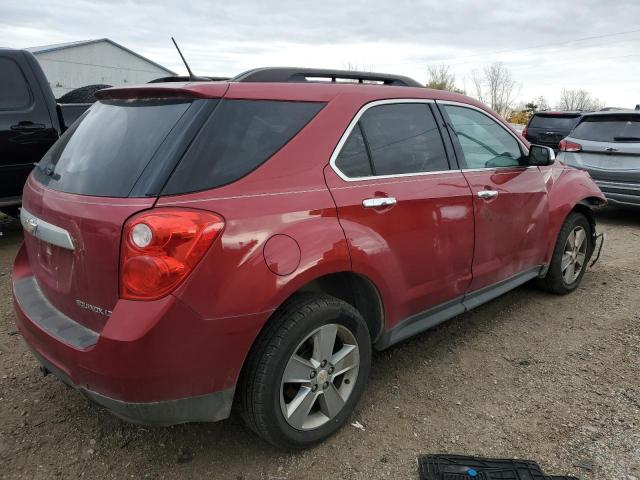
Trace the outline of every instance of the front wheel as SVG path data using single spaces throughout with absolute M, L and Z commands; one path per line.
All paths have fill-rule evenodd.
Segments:
M 241 410 L 247 425 L 265 440 L 281 448 L 294 449 L 309 447 L 332 435 L 345 423 L 363 393 L 370 368 L 371 358 L 371 341 L 367 326 L 361 315 L 350 305 L 329 295 L 303 295 L 291 301 L 277 312 L 257 341 L 241 379 Z
M 593 251 L 594 244 L 592 227 L 588 220 L 583 214 L 575 212 L 568 216 L 560 231 L 548 271 L 545 277 L 538 280 L 538 285 L 543 289 L 556 294 L 568 294 L 577 288 L 586 270 L 588 262 Z

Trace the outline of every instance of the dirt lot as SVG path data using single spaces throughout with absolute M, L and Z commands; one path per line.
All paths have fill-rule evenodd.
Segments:
M 273 449 L 251 435 L 236 418 L 217 424 L 186 425 L 169 428 L 142 428 L 119 421 L 52 377 L 43 378 L 14 326 L 10 294 L 10 265 L 21 240 L 21 232 L 9 232 L 0 239 L 0 478 L 216 478 L 245 479 L 350 478 L 416 478 L 416 455 L 424 453 L 453 453 L 536 459 L 548 473 L 577 475 L 580 479 L 640 480 L 640 210 L 605 210 L 598 215 L 601 227 L 610 237 L 603 260 L 587 273 L 580 290 L 567 297 L 552 296 L 526 286 L 375 357 L 370 385 L 351 422 L 360 421 L 365 431 L 348 424 L 337 436 L 313 450 L 291 454 Z

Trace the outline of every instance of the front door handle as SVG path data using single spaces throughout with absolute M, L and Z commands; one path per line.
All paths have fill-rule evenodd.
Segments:
M 477 195 L 479 198 L 486 199 L 494 198 L 498 196 L 499 192 L 495 190 L 481 190 L 483 191 L 478 191 Z
M 26 132 L 30 132 L 42 130 L 46 128 L 44 124 L 29 122 L 31 121 L 24 121 L 10 127 L 12 131 Z
M 395 197 L 374 197 L 376 198 L 371 198 L 363 200 L 362 204 L 364 208 L 373 208 L 396 205 L 397 201 Z

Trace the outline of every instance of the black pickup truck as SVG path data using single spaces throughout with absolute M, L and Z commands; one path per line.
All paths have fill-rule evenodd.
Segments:
M 62 104 L 58 103 L 36 58 L 29 51 L 0 48 L 0 212 L 15 215 L 21 202 L 21 195 L 24 184 L 35 163 L 39 161 L 49 148 L 58 138 L 91 104 Z

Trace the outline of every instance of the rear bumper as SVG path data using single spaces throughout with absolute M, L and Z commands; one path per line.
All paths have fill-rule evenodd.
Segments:
M 249 349 L 266 318 L 264 314 L 220 319 L 203 319 L 181 301 L 171 295 L 153 302 L 118 301 L 101 332 L 96 332 L 76 322 L 58 310 L 41 294 L 30 269 L 25 247 L 18 252 L 13 271 L 13 292 L 17 328 L 40 363 L 64 382 L 123 419 L 137 423 L 164 425 L 200 421 L 217 421 L 229 417 L 237 379 Z
M 234 389 L 229 389 L 205 395 L 174 400 L 140 403 L 128 402 L 111 398 L 76 384 L 61 370 L 57 368 L 34 351 L 31 351 L 47 373 L 53 374 L 66 385 L 76 389 L 91 401 L 104 407 L 117 417 L 132 423 L 165 426 L 190 422 L 210 422 L 222 420 L 228 417 L 233 403 Z

